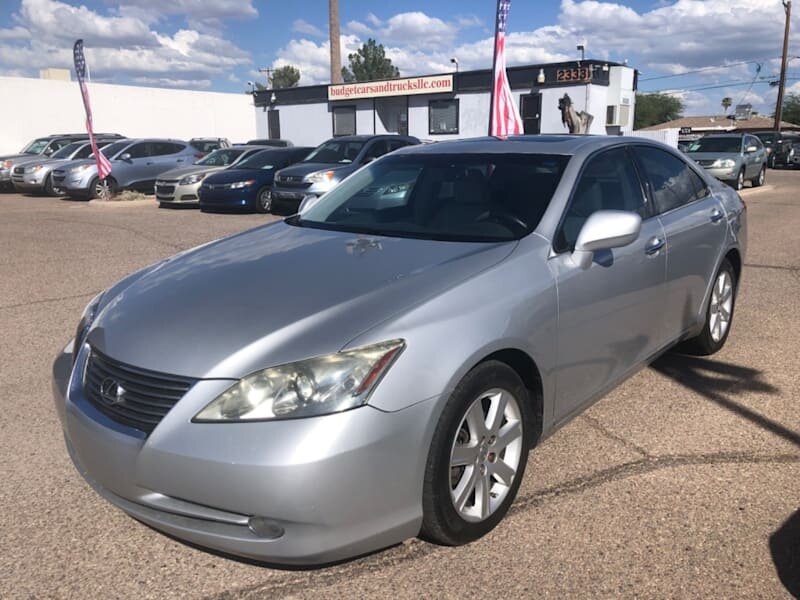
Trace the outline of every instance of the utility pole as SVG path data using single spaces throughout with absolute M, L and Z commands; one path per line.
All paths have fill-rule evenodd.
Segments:
M 268 68 L 259 68 L 258 71 L 260 73 L 265 74 L 266 80 L 266 89 L 272 88 L 271 76 L 274 69 Z
M 780 132 L 782 117 L 783 101 L 784 95 L 786 76 L 790 27 L 791 9 L 791 4 L 792 0 L 783 0 L 783 5 L 785 12 L 785 29 L 783 46 L 782 61 L 778 94 L 775 116 L 774 129 Z
M 339 0 L 329 0 L 329 35 L 331 83 L 342 83 L 342 72 L 340 42 L 340 31 L 339 4 Z

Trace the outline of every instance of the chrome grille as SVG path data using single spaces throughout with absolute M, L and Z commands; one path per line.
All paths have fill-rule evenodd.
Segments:
M 116 361 L 92 348 L 87 363 L 84 380 L 84 389 L 87 399 L 101 412 L 116 422 L 132 427 L 149 434 L 179 400 L 184 396 L 197 380 L 192 378 L 161 373 L 135 367 Z
M 715 161 L 716 160 L 710 159 L 712 160 L 705 159 L 701 159 L 703 160 L 698 160 L 696 161 L 700 166 L 705 167 L 709 167 L 713 165 Z
M 156 183 L 156 194 L 166 195 L 170 195 L 174 194 L 175 190 L 175 185 L 164 184 L 162 183 Z
M 25 170 L 25 167 L 23 166 L 18 166 L 13 169 L 13 173 L 16 174 L 24 174 Z

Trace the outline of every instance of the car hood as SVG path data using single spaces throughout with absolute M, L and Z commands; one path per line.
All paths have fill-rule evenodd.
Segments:
M 0 162 L 7 160 L 15 160 L 22 158 L 29 158 L 34 159 L 42 155 L 30 154 L 21 154 L 14 154 L 4 155 L 0 156 Z
M 161 180 L 177 180 L 190 175 L 198 173 L 212 173 L 226 168 L 222 166 L 214 166 L 192 165 L 192 166 L 177 168 L 159 174 L 158 179 Z
M 280 174 L 286 176 L 304 176 L 317 171 L 327 170 L 336 171 L 349 171 L 354 169 L 356 165 L 352 163 L 345 164 L 335 163 L 299 163 L 280 170 Z
M 292 226 L 280 221 L 190 250 L 133 275 L 107 291 L 87 339 L 93 346 L 115 359 L 144 369 L 198 378 L 240 378 L 256 370 L 301 359 L 336 352 L 360 334 L 505 259 L 517 243 L 471 243 L 360 236 L 356 234 Z
M 233 182 L 254 179 L 261 181 L 265 179 L 270 179 L 274 176 L 275 170 L 251 169 L 243 169 L 229 168 L 216 173 L 204 179 L 204 183 L 215 184 L 231 183 Z
M 69 159 L 60 159 L 46 158 L 39 156 L 35 156 L 30 158 L 22 159 L 15 161 L 15 166 L 20 166 L 43 165 L 52 169 L 72 161 Z
M 685 155 L 695 161 L 702 160 L 731 159 L 735 160 L 741 157 L 741 155 L 737 153 L 709 152 L 692 152 Z

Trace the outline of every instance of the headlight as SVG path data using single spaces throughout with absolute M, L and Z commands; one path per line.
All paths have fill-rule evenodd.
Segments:
M 402 340 L 394 340 L 374 345 L 270 368 L 254 373 L 242 379 L 214 400 L 195 416 L 194 422 L 221 422 L 287 419 L 316 416 L 344 411 L 365 404 L 373 390 L 404 348 L 406 343 Z
M 731 168 L 735 166 L 735 161 L 731 159 L 716 159 L 712 165 L 712 168 Z
M 80 165 L 70 168 L 70 173 L 75 174 L 86 170 L 87 169 L 91 168 L 92 164 L 82 164 L 84 165 Z
M 89 327 L 92 323 L 96 315 L 101 300 L 105 292 L 103 291 L 94 297 L 86 306 L 81 316 L 76 332 L 75 336 L 72 357 L 74 363 L 78 353 L 85 339 L 86 333 Z
M 314 172 L 306 176 L 306 181 L 312 183 L 331 182 L 335 175 L 335 171 L 317 171 L 319 172 Z
M 206 176 L 205 172 L 191 175 L 185 177 L 179 181 L 179 185 L 188 185 L 197 183 L 201 181 Z
M 242 181 L 236 182 L 229 184 L 229 188 L 232 189 L 239 189 L 251 186 L 251 185 L 255 184 L 255 180 L 248 180 L 246 181 Z
M 43 165 L 35 165 L 35 166 L 28 168 L 30 169 L 25 169 L 26 171 L 31 172 L 35 172 L 41 170 L 43 167 Z

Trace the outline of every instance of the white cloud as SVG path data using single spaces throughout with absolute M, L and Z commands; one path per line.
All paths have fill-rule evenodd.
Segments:
M 19 11 L 13 16 L 18 26 L 11 30 L 0 30 L 0 67 L 33 76 L 38 69 L 49 67 L 72 68 L 72 42 L 79 37 L 84 38 L 86 55 L 94 80 L 112 80 L 116 77 L 131 77 L 134 82 L 174 87 L 184 85 L 196 88 L 210 87 L 212 77 L 224 77 L 235 68 L 252 62 L 249 54 L 220 35 L 183 28 L 171 35 L 157 32 L 145 18 L 123 11 L 111 16 L 102 15 L 83 6 L 73 6 L 59 0 L 21 0 Z M 240 8 L 248 3 L 223 1 L 213 12 L 210 8 L 202 15 L 233 14 L 230 5 L 237 4 Z M 193 4 L 194 0 L 179 0 L 177 4 L 185 9 Z M 21 31 L 30 31 L 30 38 L 23 38 Z M 248 11 L 239 10 L 245 17 Z M 16 32 L 13 36 L 3 32 Z
M 132 81 L 138 84 L 159 87 L 179 88 L 184 89 L 188 88 L 190 89 L 194 88 L 199 89 L 209 88 L 212 84 L 211 80 L 205 79 L 195 80 L 197 79 L 183 79 L 161 78 L 157 78 L 141 76 L 142 77 L 134 77 Z
M 31 35 L 29 30 L 23 27 L 17 26 L 12 28 L 4 29 L 0 28 L 0 40 L 22 40 L 29 39 Z
M 292 31 L 316 37 L 324 37 L 327 35 L 322 29 L 302 19 L 296 19 L 292 25 Z

